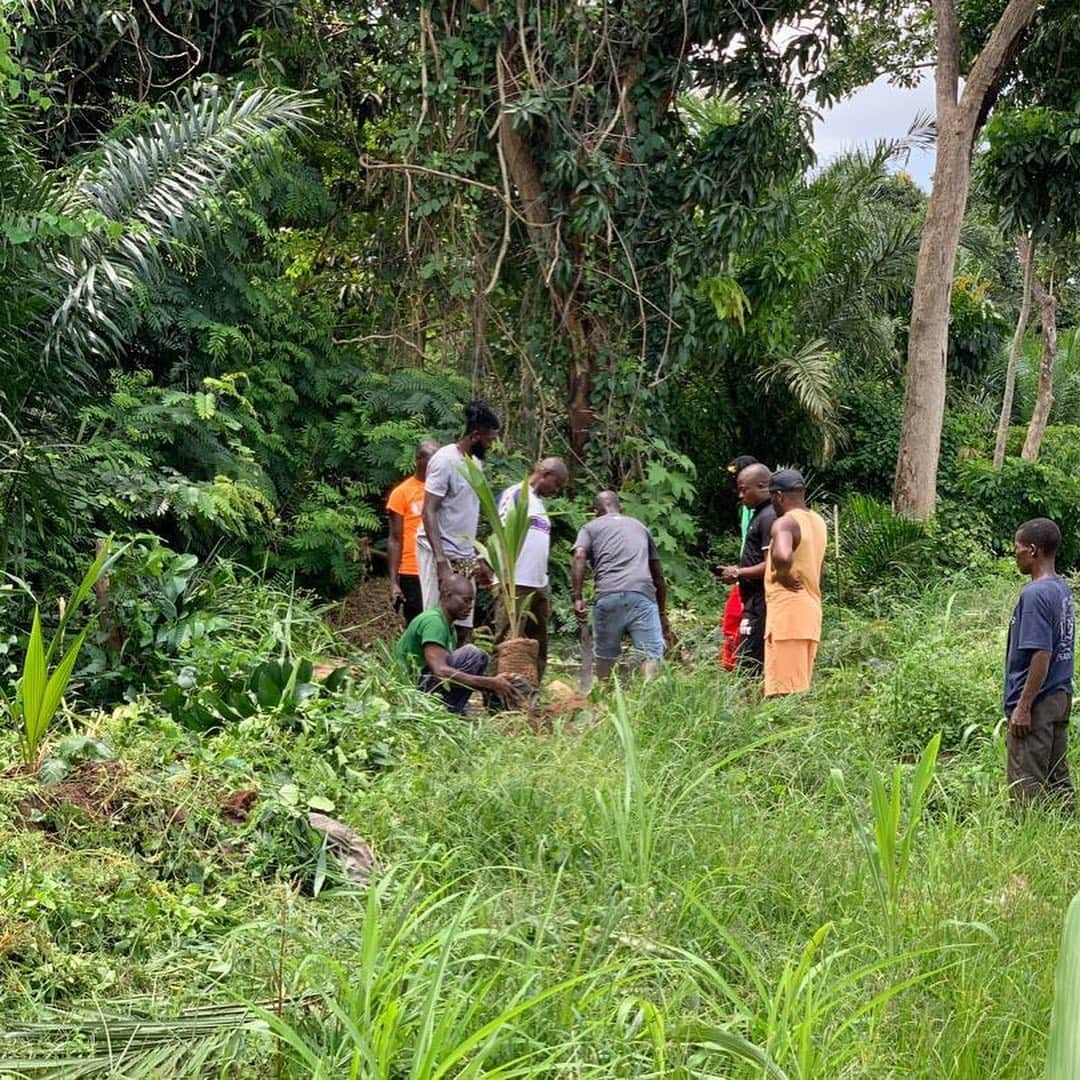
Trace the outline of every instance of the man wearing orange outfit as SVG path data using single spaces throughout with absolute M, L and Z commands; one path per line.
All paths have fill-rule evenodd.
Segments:
M 391 604 L 402 613 L 406 627 L 423 609 L 416 549 L 416 538 L 421 519 L 428 462 L 439 447 L 433 440 L 424 440 L 416 448 L 414 472 L 392 490 L 387 503 L 390 526 L 388 544 L 388 571 Z
M 765 584 L 766 611 L 764 680 L 766 698 L 807 691 L 810 685 L 822 624 L 821 576 L 827 540 L 827 527 L 823 519 L 807 507 L 804 477 L 796 469 L 782 469 L 773 474 L 769 487 L 777 517 L 773 525 L 766 563 Z

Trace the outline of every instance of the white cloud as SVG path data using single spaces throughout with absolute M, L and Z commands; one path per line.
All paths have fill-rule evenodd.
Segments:
M 934 96 L 933 79 L 926 78 L 915 88 L 907 89 L 891 85 L 882 77 L 825 112 L 815 126 L 814 145 L 819 165 L 823 165 L 840 154 L 869 145 L 880 139 L 895 139 L 905 137 L 918 114 L 934 115 Z M 934 161 L 934 149 L 912 149 L 907 170 L 923 188 L 929 190 Z

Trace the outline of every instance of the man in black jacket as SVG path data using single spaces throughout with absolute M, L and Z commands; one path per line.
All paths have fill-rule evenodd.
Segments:
M 738 670 L 758 678 L 763 671 L 766 615 L 764 580 L 767 550 L 770 544 L 771 529 L 776 517 L 769 488 L 771 473 L 767 466 L 755 462 L 741 470 L 737 478 L 737 488 L 740 501 L 752 512 L 739 564 L 721 567 L 722 580 L 727 584 L 738 584 L 743 605 L 743 612 L 736 660 Z

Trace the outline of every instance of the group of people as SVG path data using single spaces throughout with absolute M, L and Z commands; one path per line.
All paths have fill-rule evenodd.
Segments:
M 512 679 L 488 672 L 489 656 L 471 641 L 477 587 L 491 587 L 494 576 L 475 546 L 481 505 L 462 468 L 467 457 L 480 466 L 499 433 L 499 419 L 487 403 L 475 400 L 466 407 L 464 435 L 444 448 L 426 440 L 417 447 L 414 473 L 395 488 L 388 499 L 390 599 L 407 623 L 394 652 L 425 690 L 442 694 L 450 711 L 461 713 L 474 689 L 513 702 L 519 691 Z M 775 697 L 809 690 L 822 627 L 821 578 L 827 543 L 826 522 L 806 504 L 806 481 L 796 469 L 773 470 L 745 455 L 729 465 L 743 513 L 739 563 L 713 568 L 724 583 L 733 586 L 725 612 L 723 662 L 764 684 L 765 697 Z M 1007 774 L 1013 799 L 1021 803 L 1049 797 L 1072 807 L 1074 795 L 1066 757 L 1073 688 L 1075 621 L 1071 591 L 1055 569 L 1061 534 L 1055 522 L 1040 518 L 1023 523 L 1014 538 L 1016 564 L 1032 581 L 1022 590 L 1011 620 L 1006 653 L 1004 709 L 1007 720 Z M 644 524 L 622 512 L 617 493 L 603 490 L 595 498 L 593 519 L 580 529 L 573 545 L 571 579 L 574 613 L 581 624 L 588 620 L 583 590 L 590 567 L 594 578 L 593 651 L 597 676 L 605 679 L 619 659 L 624 637 L 630 637 L 646 677 L 655 674 L 672 639 L 667 616 L 667 588 L 656 544 Z M 548 570 L 551 524 L 544 500 L 560 491 L 569 479 L 565 463 L 554 457 L 539 461 L 527 481 L 504 490 L 498 502 L 504 516 L 518 499 L 529 499 L 529 529 L 516 565 L 516 590 L 530 599 L 524 633 L 537 640 L 540 677 L 547 664 L 548 627 L 552 612 Z M 506 638 L 506 611 L 496 604 L 495 642 Z
M 715 567 L 723 582 L 736 587 L 729 596 L 724 618 L 725 645 L 721 660 L 753 678 L 763 678 L 765 696 L 773 697 L 802 692 L 810 687 L 822 626 L 821 578 L 827 541 L 827 527 L 822 517 L 807 507 L 805 479 L 797 469 L 781 469 L 774 472 L 750 456 L 741 456 L 729 465 L 742 509 L 742 544 L 739 564 Z
M 414 473 L 393 490 L 387 503 L 390 525 L 388 549 L 390 598 L 407 624 L 394 653 L 426 689 L 442 693 L 450 710 L 461 713 L 474 689 L 511 701 L 517 694 L 513 681 L 488 672 L 489 656 L 472 642 L 476 589 L 493 585 L 493 572 L 477 551 L 480 500 L 466 476 L 467 458 L 480 468 L 499 431 L 499 419 L 488 403 L 473 400 L 465 409 L 465 433 L 444 448 L 426 440 L 417 447 Z M 737 667 L 763 679 L 767 697 L 808 689 L 821 630 L 821 574 L 826 542 L 825 522 L 806 506 L 806 484 L 796 469 L 773 471 L 752 459 L 737 459 L 736 484 L 746 515 L 740 564 L 717 569 L 740 603 L 740 636 L 735 650 Z M 583 593 L 590 568 L 594 584 L 592 652 L 598 679 L 606 678 L 620 658 L 623 640 L 629 636 L 646 678 L 656 674 L 672 637 L 667 615 L 667 587 L 656 543 L 644 523 L 623 513 L 616 491 L 601 491 L 594 500 L 594 518 L 581 528 L 572 547 L 571 582 L 574 613 L 583 626 L 589 617 Z M 537 641 L 539 675 L 545 671 L 552 606 L 548 571 L 551 525 L 544 500 L 562 490 L 569 473 L 561 458 L 540 460 L 525 483 L 509 487 L 499 496 L 499 512 L 505 516 L 517 500 L 528 498 L 529 526 L 516 566 L 516 591 L 528 605 L 523 633 Z M 497 601 L 494 624 L 496 645 L 506 638 L 509 621 L 503 604 Z
M 476 544 L 480 512 L 480 498 L 467 479 L 466 458 L 480 467 L 499 432 L 499 419 L 488 403 L 474 400 L 465 407 L 465 433 L 456 441 L 441 448 L 427 440 L 417 447 L 414 473 L 392 491 L 387 504 L 390 522 L 388 550 L 390 598 L 407 625 L 394 650 L 399 661 L 417 677 L 422 688 L 442 694 L 450 711 L 462 713 L 474 689 L 512 702 L 518 695 L 518 685 L 504 675 L 488 674 L 489 656 L 472 642 L 476 589 L 493 585 L 492 569 L 480 556 Z M 666 612 L 666 587 L 655 543 L 643 523 L 622 514 L 617 493 L 605 491 L 596 496 L 595 519 L 581 529 L 575 542 L 572 570 L 575 614 L 583 623 L 588 617 L 583 594 L 587 567 L 592 566 L 596 596 L 594 627 L 597 674 L 604 678 L 619 659 L 623 637 L 628 636 L 642 656 L 645 674 L 656 673 L 670 635 Z M 523 633 L 537 642 L 538 672 L 542 679 L 548 657 L 548 629 L 552 613 L 548 571 L 551 525 L 544 500 L 559 492 L 569 479 L 563 460 L 553 456 L 539 461 L 526 482 L 503 490 L 497 505 L 503 517 L 520 498 L 528 499 L 529 527 L 515 567 L 515 588 L 528 610 Z M 501 600 L 495 608 L 495 644 L 506 638 L 510 621 Z

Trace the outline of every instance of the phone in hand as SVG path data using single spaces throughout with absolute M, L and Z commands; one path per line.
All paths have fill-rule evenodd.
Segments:
M 401 614 L 404 608 L 405 600 L 403 596 L 399 595 L 394 598 L 393 605 L 394 612 Z

